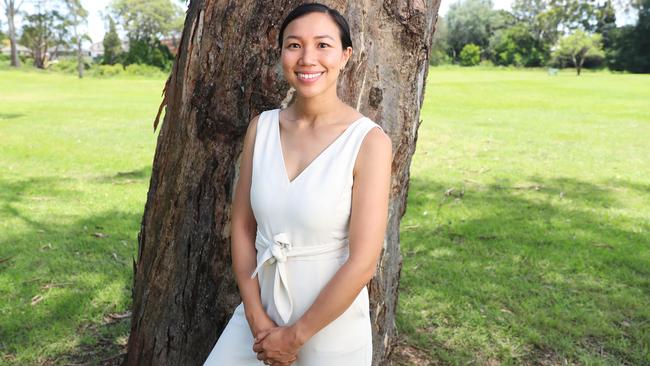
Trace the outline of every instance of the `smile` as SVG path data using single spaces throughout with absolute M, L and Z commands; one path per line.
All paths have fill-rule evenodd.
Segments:
M 319 72 L 321 73 L 296 73 L 298 80 L 309 83 L 317 81 L 324 72 Z

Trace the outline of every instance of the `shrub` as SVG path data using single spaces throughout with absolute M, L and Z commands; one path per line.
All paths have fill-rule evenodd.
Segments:
M 157 77 L 163 77 L 167 75 L 157 67 L 149 65 L 143 64 L 131 64 L 125 67 L 125 74 L 130 75 L 136 76 Z
M 527 25 L 523 24 L 518 24 L 507 29 L 498 31 L 490 38 L 489 54 L 494 63 L 506 66 L 511 65 L 529 67 L 534 67 L 543 65 L 546 61 L 546 56 L 549 51 L 542 43 L 534 38 L 531 31 Z
M 108 77 L 119 76 L 124 72 L 124 68 L 122 64 L 106 65 L 94 64 L 89 70 L 88 74 L 95 77 Z
M 77 71 L 77 59 L 59 59 L 53 61 L 49 63 L 47 69 L 54 72 L 60 72 L 70 74 L 75 74 Z
M 460 61 L 461 66 L 474 66 L 479 64 L 480 60 L 480 54 L 481 50 L 479 46 L 472 43 L 465 45 L 459 55 Z
M 485 59 L 480 61 L 479 66 L 484 67 L 490 68 L 495 66 L 493 62 L 491 60 Z

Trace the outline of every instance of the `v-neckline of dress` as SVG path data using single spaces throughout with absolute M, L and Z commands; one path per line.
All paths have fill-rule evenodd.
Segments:
M 340 134 L 330 143 L 313 159 L 292 179 L 294 180 L 290 180 L 286 166 L 280 132 L 280 118 L 279 118 L 281 109 L 277 109 L 276 116 L 276 134 L 277 144 L 280 154 L 280 158 L 283 171 L 284 181 L 290 186 L 294 184 L 298 180 L 328 151 L 351 130 L 354 125 L 366 118 L 367 117 L 363 116 L 349 124 L 341 134 Z

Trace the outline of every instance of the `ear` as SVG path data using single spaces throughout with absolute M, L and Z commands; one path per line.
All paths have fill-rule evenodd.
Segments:
M 352 57 L 353 51 L 352 47 L 348 47 L 344 50 L 343 51 L 343 57 L 342 64 L 341 68 L 345 68 L 350 58 Z

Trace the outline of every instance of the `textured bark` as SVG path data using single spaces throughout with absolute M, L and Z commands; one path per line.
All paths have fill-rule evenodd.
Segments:
M 17 45 L 15 23 L 15 16 L 19 9 L 22 4 L 22 2 L 16 5 L 14 0 L 5 0 L 4 2 L 7 19 L 8 27 L 8 35 L 10 42 L 10 65 L 13 67 L 20 67 L 20 59 L 18 55 L 17 49 Z
M 139 235 L 138 261 L 134 263 L 133 315 L 125 365 L 200 365 L 204 361 L 240 300 L 230 261 L 230 206 L 237 175 L 243 139 L 249 120 L 261 111 L 287 104 L 293 95 L 282 75 L 276 41 L 280 21 L 301 1 L 281 0 L 253 1 L 200 0 L 190 2 L 176 60 L 164 93 L 165 116 L 158 139 L 148 195 Z M 388 228 L 378 271 L 370 285 L 375 365 L 383 364 L 390 353 L 395 332 L 394 320 L 401 263 L 399 248 L 399 222 L 405 211 L 411 157 L 414 153 L 428 64 L 429 51 L 439 0 L 326 1 L 347 16 L 353 33 L 354 54 L 341 77 L 339 94 L 344 100 L 381 125 L 393 140 L 393 175 Z

